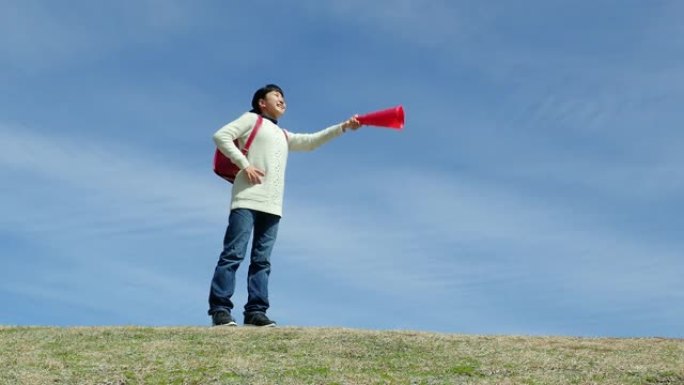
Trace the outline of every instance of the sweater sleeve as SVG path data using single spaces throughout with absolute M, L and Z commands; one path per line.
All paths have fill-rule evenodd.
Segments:
M 302 134 L 304 133 L 292 133 L 288 131 L 287 134 L 289 150 L 294 151 L 311 151 L 333 139 L 339 136 L 343 133 L 342 124 L 337 124 L 314 133 Z
M 251 113 L 245 113 L 237 119 L 225 125 L 213 134 L 213 139 L 217 147 L 221 153 L 230 159 L 241 169 L 245 168 L 250 165 L 248 159 L 234 143 L 235 139 L 246 137 L 256 122 L 256 115 Z

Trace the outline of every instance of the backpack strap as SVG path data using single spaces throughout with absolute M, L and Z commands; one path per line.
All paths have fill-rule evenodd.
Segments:
M 255 124 L 242 150 L 243 154 L 246 155 L 250 148 L 253 141 L 261 126 L 263 121 L 263 117 L 261 115 L 257 115 L 257 119 Z

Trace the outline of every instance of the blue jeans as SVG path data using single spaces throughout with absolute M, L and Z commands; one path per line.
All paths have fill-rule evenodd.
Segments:
M 234 306 L 231 298 L 234 293 L 236 272 L 240 264 L 244 260 L 252 229 L 254 232 L 248 276 L 248 300 L 245 306 L 245 313 L 258 312 L 265 313 L 269 306 L 268 295 L 268 280 L 271 268 L 270 261 L 270 255 L 276 240 L 280 216 L 248 209 L 235 209 L 230 212 L 229 222 L 224 239 L 224 247 L 217 264 L 212 281 L 209 298 L 209 314 L 211 315 L 218 311 L 224 311 L 231 313 Z

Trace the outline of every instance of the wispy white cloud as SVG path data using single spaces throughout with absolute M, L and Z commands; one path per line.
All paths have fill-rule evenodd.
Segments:
M 469 298 L 460 298 L 467 303 L 478 289 L 492 281 L 522 280 L 531 285 L 546 284 L 551 292 L 564 292 L 567 298 L 588 296 L 594 290 L 619 296 L 628 292 L 632 298 L 665 295 L 674 286 L 683 267 L 677 257 L 678 244 L 660 244 L 634 239 L 633 234 L 605 223 L 593 212 L 587 212 L 527 196 L 503 186 L 451 174 L 427 173 L 415 169 L 356 177 L 354 183 L 364 187 L 365 193 L 358 197 L 370 204 L 344 203 L 344 198 L 325 210 L 296 208 L 296 216 L 286 236 L 294 244 L 306 246 L 296 252 L 304 264 L 320 268 L 322 274 L 337 275 L 342 280 L 372 287 L 389 295 L 399 295 L 405 298 L 442 288 L 457 287 L 463 280 L 476 289 L 467 291 Z M 343 188 L 339 183 L 332 182 L 331 191 Z M 452 299 L 460 294 L 455 290 L 447 293 Z M 548 271 L 555 271 L 551 280 Z
M 3 11 L 0 15 L 0 48 L 3 52 L 3 61 L 14 69 L 23 71 L 44 70 L 52 70 L 77 63 L 83 64 L 120 48 L 130 41 L 143 42 L 162 41 L 190 28 L 196 20 L 197 8 L 184 1 L 169 1 L 145 0 L 134 2 L 101 3 L 96 6 L 87 2 L 75 3 L 66 8 L 48 1 L 34 1 L 30 2 L 14 1 L 3 2 Z
M 213 247 L 219 244 L 220 231 L 228 211 L 228 190 L 209 173 L 196 173 L 179 165 L 111 142 L 105 145 L 82 139 L 40 134 L 27 128 L 2 125 L 0 129 L 0 174 L 8 182 L 3 190 L 1 232 L 20 239 L 31 240 L 31 249 L 42 253 L 29 259 L 22 250 L 1 245 L 14 274 L 3 278 L 2 291 L 42 301 L 80 307 L 84 311 L 110 313 L 112 322 L 186 323 L 203 313 L 207 279 L 197 280 L 200 270 L 208 276 L 213 257 Z M 151 311 L 179 313 L 173 320 L 155 319 Z M 115 310 L 124 308 L 127 312 L 117 314 Z
M 456 46 L 466 38 L 472 37 L 471 32 L 486 19 L 491 12 L 491 7 L 487 13 L 484 7 L 476 2 L 465 1 L 437 1 L 411 0 L 366 2 L 353 0 L 351 1 L 333 1 L 325 4 L 314 1 L 304 1 L 298 2 L 297 6 L 306 9 L 317 16 L 326 15 L 340 23 L 349 25 L 369 27 L 376 31 L 383 31 L 381 39 L 390 42 L 405 40 L 421 45 L 436 47 L 446 44 Z
M 35 302 L 52 304 L 51 308 L 77 309 L 78 313 L 67 316 L 44 310 L 43 315 L 49 317 L 30 321 L 41 323 L 51 323 L 58 319 L 71 319 L 70 324 L 81 324 L 83 319 L 100 318 L 100 324 L 142 324 L 161 325 L 198 323 L 205 309 L 202 299 L 206 298 L 207 284 L 192 280 L 192 276 L 187 274 L 183 275 L 160 271 L 142 263 L 137 266 L 108 257 L 97 258 L 103 254 L 96 249 L 86 258 L 64 258 L 59 265 L 53 266 L 48 271 L 34 267 L 30 280 L 20 280 L 10 277 L 4 279 L 0 289 L 7 294 L 20 297 Z M 98 314 L 93 318 L 90 313 Z
M 122 216 L 127 224 L 141 225 L 148 221 L 158 225 L 181 222 L 192 223 L 202 222 L 206 217 L 213 217 L 217 209 L 211 203 L 225 201 L 225 191 L 217 187 L 209 173 L 198 175 L 189 170 L 180 169 L 179 163 L 169 159 L 162 159 L 150 154 L 137 153 L 123 145 L 104 140 L 99 143 L 33 133 L 27 128 L 1 127 L 0 136 L 2 143 L 2 153 L 0 161 L 4 169 L 23 175 L 32 175 L 29 186 L 15 186 L 20 189 L 33 190 L 33 195 L 49 198 L 52 189 L 70 188 L 71 197 L 62 197 L 68 201 L 74 198 L 85 204 L 91 203 L 108 208 L 115 217 Z M 21 214 L 17 212 L 16 218 L 22 218 Z M 40 186 L 52 186 L 49 190 Z M 10 220 L 12 216 L 6 216 L 4 220 Z M 84 222 L 84 231 L 89 225 Z M 55 227 L 64 225 L 56 222 Z M 68 214 L 61 217 L 68 219 Z

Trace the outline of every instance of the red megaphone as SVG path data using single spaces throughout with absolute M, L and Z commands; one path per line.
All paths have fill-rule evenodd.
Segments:
M 400 105 L 395 107 L 383 110 L 368 113 L 357 117 L 359 122 L 364 125 L 368 125 L 398 129 L 402 129 L 404 126 L 404 112 L 403 107 Z

